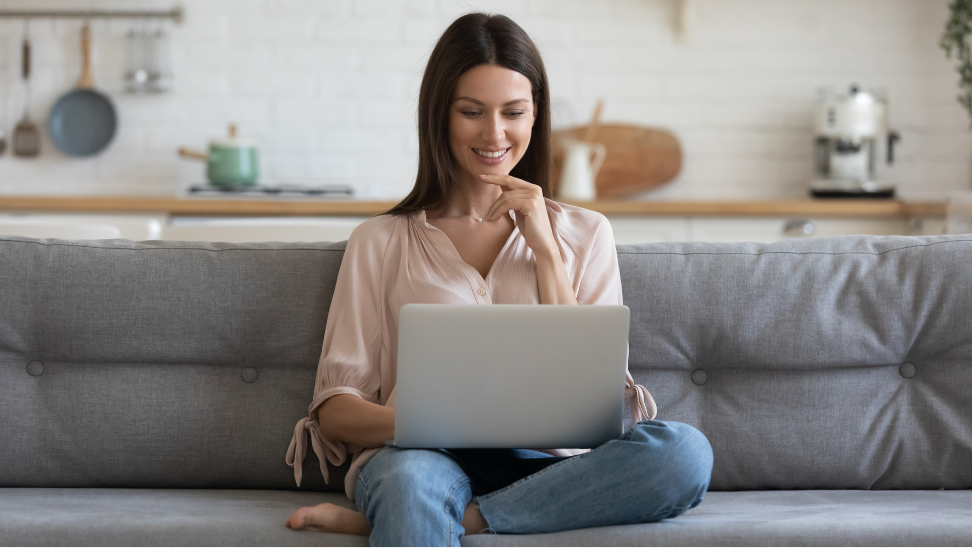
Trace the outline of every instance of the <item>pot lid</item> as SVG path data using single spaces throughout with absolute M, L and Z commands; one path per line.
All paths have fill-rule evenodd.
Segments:
M 237 126 L 234 124 L 229 124 L 228 137 L 223 139 L 216 139 L 209 142 L 209 147 L 230 148 L 256 148 L 257 146 L 256 142 L 251 140 L 241 139 L 237 138 Z

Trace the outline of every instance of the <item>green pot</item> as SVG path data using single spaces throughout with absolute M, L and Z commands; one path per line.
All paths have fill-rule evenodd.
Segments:
M 208 181 L 214 185 L 227 187 L 248 186 L 255 186 L 258 176 L 258 155 L 256 146 L 229 142 L 211 142 L 209 150 L 206 173 Z

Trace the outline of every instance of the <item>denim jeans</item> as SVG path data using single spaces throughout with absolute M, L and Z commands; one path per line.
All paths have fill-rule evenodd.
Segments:
M 371 458 L 360 471 L 355 490 L 356 504 L 371 526 L 370 546 L 457 546 L 465 533 L 461 523 L 468 502 L 477 504 L 488 525 L 486 533 L 517 534 L 546 533 L 593 527 L 653 522 L 677 516 L 701 503 L 710 481 L 713 459 L 710 443 L 702 433 L 688 424 L 668 421 L 648 420 L 638 423 L 616 439 L 607 442 L 588 453 L 571 457 L 558 457 L 523 449 L 404 449 L 388 446 Z

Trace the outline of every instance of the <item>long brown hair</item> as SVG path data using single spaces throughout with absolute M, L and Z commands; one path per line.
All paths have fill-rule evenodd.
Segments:
M 419 164 L 414 187 L 404 199 L 384 214 L 406 214 L 424 208 L 436 208 L 444 203 L 457 176 L 449 145 L 449 119 L 452 100 L 459 77 L 470 69 L 483 64 L 499 65 L 524 75 L 532 84 L 532 99 L 537 108 L 537 116 L 532 129 L 530 145 L 509 175 L 540 186 L 545 197 L 550 197 L 549 182 L 552 161 L 551 146 L 550 100 L 547 76 L 539 50 L 524 30 L 507 16 L 482 13 L 469 13 L 458 18 L 447 28 L 434 47 L 424 73 L 419 94 L 418 117 Z

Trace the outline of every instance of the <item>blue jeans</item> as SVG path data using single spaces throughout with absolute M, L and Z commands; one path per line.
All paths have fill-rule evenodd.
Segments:
M 406 449 L 387 447 L 371 458 L 360 471 L 355 490 L 356 504 L 371 526 L 370 546 L 457 546 L 465 533 L 461 523 L 468 502 L 477 504 L 489 527 L 483 532 L 507 534 L 534 534 L 603 526 L 652 522 L 677 516 L 701 503 L 709 484 L 714 457 L 708 439 L 694 427 L 680 422 L 645 420 L 588 453 L 572 457 L 558 457 L 523 449 Z

